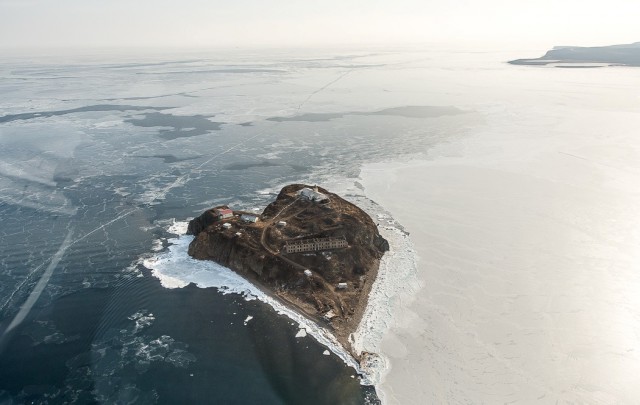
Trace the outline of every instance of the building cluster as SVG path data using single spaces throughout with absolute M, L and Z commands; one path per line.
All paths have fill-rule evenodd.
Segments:
M 344 248 L 348 247 L 348 243 L 344 237 L 328 237 L 326 238 L 322 238 L 304 239 L 285 242 L 285 245 L 283 249 L 284 253 L 296 253 L 334 249 Z
M 213 208 L 213 213 L 216 219 L 220 221 L 221 220 L 230 219 L 234 217 L 234 213 L 231 209 L 224 207 Z M 256 223 L 260 220 L 258 215 L 248 214 L 240 214 L 240 220 L 247 223 Z M 229 228 L 226 225 L 224 224 L 225 228 Z

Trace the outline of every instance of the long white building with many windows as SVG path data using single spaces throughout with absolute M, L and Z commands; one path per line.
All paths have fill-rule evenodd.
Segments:
M 348 247 L 348 243 L 344 237 L 329 237 L 327 238 L 318 238 L 287 241 L 283 249 L 283 253 L 295 253 L 326 250 L 344 248 Z

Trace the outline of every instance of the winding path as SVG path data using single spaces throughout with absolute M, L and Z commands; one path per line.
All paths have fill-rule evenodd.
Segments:
M 332 285 L 320 274 L 290 259 L 279 252 L 272 249 L 266 242 L 266 235 L 267 231 L 284 211 L 300 200 L 300 196 L 293 201 L 281 209 L 274 217 L 267 221 L 264 221 L 264 226 L 261 234 L 260 243 L 264 249 L 274 256 L 277 257 L 297 269 L 303 272 L 307 270 L 311 271 L 316 279 L 318 279 L 326 290 L 331 293 L 333 301 L 340 310 L 340 315 L 344 315 L 344 306 L 341 298 L 336 293 Z M 294 214 L 294 216 L 306 210 L 306 208 L 304 208 Z

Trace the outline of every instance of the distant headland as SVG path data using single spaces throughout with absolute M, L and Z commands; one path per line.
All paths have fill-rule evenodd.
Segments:
M 640 41 L 632 44 L 617 45 L 596 47 L 556 46 L 542 57 L 531 59 L 520 59 L 509 61 L 510 64 L 518 65 L 541 66 L 551 66 L 561 68 L 592 68 L 610 66 L 640 66 Z
M 380 259 L 389 248 L 388 242 L 381 236 L 374 221 L 360 208 L 323 188 L 300 184 L 284 186 L 275 200 L 260 213 L 233 210 L 227 206 L 214 207 L 189 222 L 187 233 L 195 236 L 189 247 L 188 254 L 197 259 L 212 260 L 233 270 L 256 284 L 262 289 L 285 302 L 316 322 L 332 331 L 340 343 L 357 358 L 350 345 L 349 335 L 356 331 L 365 309 L 371 288 L 377 274 Z

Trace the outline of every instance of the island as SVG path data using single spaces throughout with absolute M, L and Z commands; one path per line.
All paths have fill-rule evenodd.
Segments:
M 282 188 L 276 199 L 260 213 L 234 210 L 227 206 L 219 206 L 208 210 L 189 222 L 187 233 L 195 236 L 188 249 L 188 254 L 195 259 L 211 260 L 231 269 L 281 301 L 332 332 L 340 343 L 357 358 L 348 338 L 357 328 L 366 307 L 369 293 L 377 274 L 380 260 L 389 247 L 388 242 L 379 234 L 377 225 L 362 209 L 321 187 L 292 183 Z
M 510 64 L 519 65 L 542 66 L 551 66 L 561 68 L 592 68 L 608 66 L 640 66 L 640 41 L 632 44 L 615 45 L 595 47 L 557 46 L 541 57 L 532 59 L 520 59 L 509 61 Z

